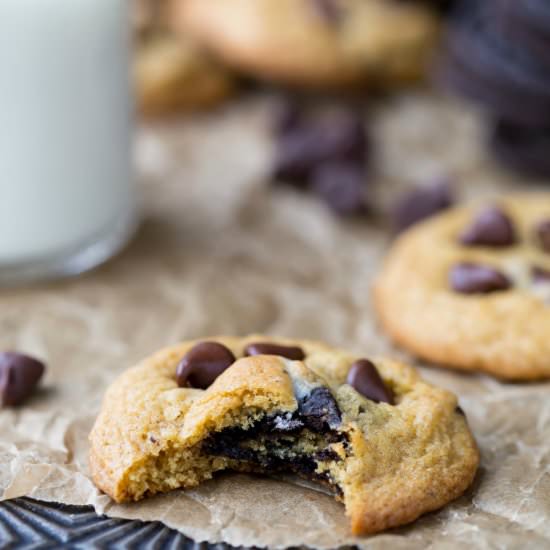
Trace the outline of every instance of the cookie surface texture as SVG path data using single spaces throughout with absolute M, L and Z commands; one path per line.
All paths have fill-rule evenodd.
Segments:
M 461 369 L 483 371 L 503 379 L 531 380 L 550 377 L 550 260 L 550 194 L 521 194 L 502 199 L 456 208 L 423 223 L 403 234 L 394 244 L 374 285 L 375 305 L 382 324 L 394 341 L 415 354 L 431 362 Z
M 184 33 L 190 33 L 212 50 L 229 64 L 262 79 L 307 87 L 346 86 L 367 83 L 383 86 L 415 80 L 422 75 L 439 35 L 439 18 L 427 8 L 412 3 L 377 0 L 176 0 L 172 3 L 174 24 Z
M 162 350 L 122 374 L 109 388 L 90 437 L 90 464 L 95 484 L 118 502 L 134 501 L 159 492 L 193 487 L 223 470 L 265 473 L 291 472 L 326 485 L 344 505 L 354 534 L 372 533 L 409 522 L 428 511 L 435 510 L 462 494 L 474 478 L 479 459 L 477 448 L 454 394 L 423 382 L 414 369 L 386 359 L 367 360 L 320 343 L 253 336 L 245 338 L 215 338 L 185 343 Z M 206 367 L 208 376 L 218 376 L 206 390 L 186 386 L 186 375 Z M 232 354 L 236 361 L 227 368 L 223 363 Z

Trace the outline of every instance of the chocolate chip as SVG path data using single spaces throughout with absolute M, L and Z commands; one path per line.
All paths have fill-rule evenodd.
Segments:
M 456 265 L 450 270 L 449 278 L 451 286 L 455 291 L 462 293 L 469 294 L 490 293 L 495 291 L 506 290 L 512 286 L 511 281 L 503 274 L 492 267 L 470 263 L 461 263 Z
M 333 0 L 310 0 L 310 1 L 317 12 L 327 23 L 335 24 L 339 22 L 342 15 L 342 11 L 340 6 L 337 1 Z
M 491 207 L 480 212 L 469 227 L 460 235 L 460 243 L 467 245 L 477 245 L 498 247 L 499 246 L 509 246 L 515 243 L 516 237 L 514 227 L 510 217 L 497 207 Z
M 531 270 L 531 275 L 533 282 L 538 283 L 550 283 L 550 270 L 545 269 L 538 266 L 533 266 Z
M 351 161 L 335 161 L 319 165 L 313 172 L 311 182 L 311 189 L 322 198 L 332 211 L 343 216 L 364 213 L 366 209 L 365 192 L 365 171 L 359 163 Z
M 337 404 L 329 389 L 325 387 L 316 387 L 311 392 L 299 402 L 299 419 L 309 428 L 314 431 L 321 432 L 338 428 L 341 423 L 341 414 Z
M 302 348 L 295 346 L 283 346 L 270 343 L 259 342 L 257 343 L 252 343 L 245 347 L 244 353 L 246 356 L 265 355 L 270 355 L 281 356 L 293 360 L 301 361 L 305 358 L 305 354 Z
M 364 162 L 366 158 L 367 146 L 367 139 L 365 130 L 359 118 L 351 111 L 344 109 L 339 109 L 327 112 L 313 118 L 305 119 L 298 123 L 290 125 L 289 129 L 279 135 L 276 150 L 275 158 L 274 179 L 288 183 L 302 184 L 309 179 L 314 169 L 320 164 L 327 161 L 344 160 L 354 160 L 358 162 Z
M 206 389 L 215 381 L 218 376 L 235 362 L 235 357 L 231 351 L 222 344 L 215 342 L 201 342 L 190 349 L 184 356 L 177 367 L 176 376 L 178 386 Z
M 20 405 L 26 398 L 30 396 L 45 371 L 45 365 L 40 361 L 29 356 L 13 352 L 0 353 L 0 403 L 3 407 Z
M 394 231 L 398 233 L 419 222 L 441 211 L 450 207 L 454 204 L 454 198 L 448 181 L 440 181 L 428 186 L 416 188 L 408 192 L 398 199 L 393 208 L 392 215 L 392 219 Z
M 298 103 L 290 98 L 282 100 L 275 106 L 274 113 L 274 120 L 273 122 L 275 131 L 278 135 L 282 135 L 287 132 L 290 132 L 299 126 L 303 119 L 303 112 Z
M 353 363 L 348 373 L 347 379 L 347 383 L 355 389 L 359 393 L 365 397 L 377 403 L 382 402 L 394 405 L 394 399 L 392 390 L 386 387 L 376 368 L 372 362 L 366 359 L 360 359 Z
M 458 414 L 465 417 L 466 416 L 464 411 L 463 410 L 460 406 L 456 406 L 455 411 Z
M 545 252 L 550 252 L 550 220 L 544 220 L 536 226 L 536 234 L 538 238 L 540 245 Z

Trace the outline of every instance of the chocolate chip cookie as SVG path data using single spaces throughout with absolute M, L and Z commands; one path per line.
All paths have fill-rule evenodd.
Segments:
M 155 493 L 195 486 L 224 470 L 265 473 L 290 472 L 325 485 L 344 503 L 354 534 L 371 533 L 412 521 L 425 512 L 437 509 L 463 493 L 472 481 L 478 465 L 478 450 L 453 393 L 426 384 L 412 368 L 387 359 L 372 360 L 310 341 L 294 341 L 252 336 L 245 338 L 218 338 L 185 343 L 160 351 L 121 375 L 108 390 L 91 435 L 90 466 L 96 485 L 118 502 L 135 501 Z
M 173 0 L 174 23 L 185 33 L 192 34 L 232 66 L 266 80 L 307 87 L 351 86 L 367 82 L 376 86 L 382 86 L 415 80 L 422 75 L 439 35 L 439 18 L 427 7 L 419 3 L 378 0 Z
M 235 80 L 229 71 L 202 49 L 191 39 L 178 37 L 166 30 L 159 30 L 141 37 L 138 42 L 134 67 L 139 108 L 141 112 L 148 116 L 175 112 L 173 111 L 206 108 L 221 102 L 232 94 L 235 89 Z
M 235 88 L 235 79 L 229 70 L 210 56 L 207 52 L 187 36 L 178 36 L 170 30 L 170 17 L 167 7 L 167 0 L 135 0 L 132 4 L 132 23 L 135 45 L 134 70 L 138 107 L 145 116 L 168 114 L 181 110 L 189 110 L 209 107 L 220 102 L 232 94 Z
M 402 235 L 391 250 L 374 285 L 375 304 L 383 326 L 396 342 L 428 361 L 462 369 L 483 371 L 504 379 L 529 380 L 550 377 L 550 341 L 547 334 L 550 323 L 550 194 L 522 194 L 480 204 L 456 208 L 418 225 Z

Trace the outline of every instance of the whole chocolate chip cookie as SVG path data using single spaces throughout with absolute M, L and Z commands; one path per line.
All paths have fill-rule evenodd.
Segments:
M 472 481 L 478 465 L 478 450 L 453 394 L 425 383 L 412 368 L 386 359 L 368 359 L 310 341 L 275 340 L 261 335 L 238 339 L 222 337 L 184 343 L 161 351 L 121 375 L 108 390 L 91 435 L 90 464 L 95 484 L 118 502 L 134 501 L 159 492 L 194 487 L 223 470 L 265 473 L 290 472 L 332 488 L 335 498 L 344 503 L 354 534 L 371 533 L 409 522 L 426 512 L 437 509 L 463 493 Z
M 174 19 L 183 32 L 192 34 L 232 66 L 267 80 L 308 87 L 347 86 L 368 82 L 381 86 L 415 80 L 422 74 L 439 36 L 439 19 L 429 8 L 418 3 L 379 0 L 174 0 L 173 5 Z
M 416 226 L 398 239 L 389 254 L 374 286 L 375 305 L 383 326 L 395 341 L 419 356 L 432 362 L 463 369 L 484 371 L 500 378 L 523 380 L 550 378 L 550 340 L 547 335 L 550 324 L 550 279 L 540 274 L 550 273 L 550 194 L 524 194 L 450 210 Z

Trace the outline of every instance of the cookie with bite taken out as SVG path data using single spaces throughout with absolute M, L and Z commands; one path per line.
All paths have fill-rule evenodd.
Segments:
M 454 394 L 423 382 L 414 369 L 387 359 L 370 360 L 317 342 L 276 339 L 260 336 L 241 338 L 216 338 L 184 343 L 162 350 L 122 374 L 109 388 L 90 436 L 90 462 L 94 483 L 117 502 L 136 501 L 156 493 L 196 486 L 223 470 L 272 474 L 286 471 L 326 485 L 344 505 L 354 534 L 372 533 L 409 522 L 428 511 L 435 510 L 462 494 L 472 481 L 478 465 L 478 450 Z

